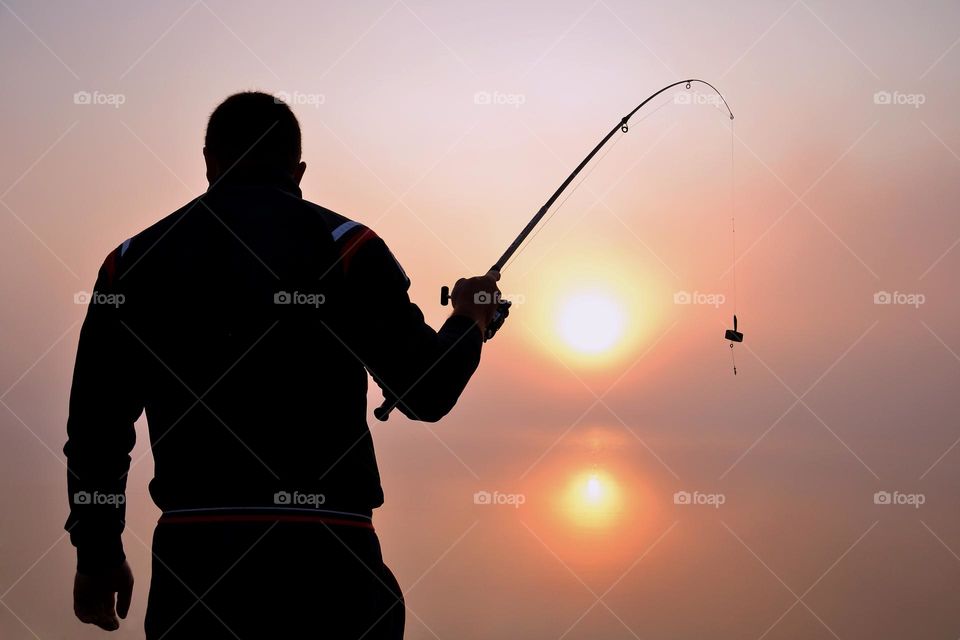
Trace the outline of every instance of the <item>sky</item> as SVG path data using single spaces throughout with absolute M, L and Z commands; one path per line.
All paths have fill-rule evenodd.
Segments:
M 453 413 L 436 425 L 372 419 L 380 395 L 370 392 L 371 423 L 387 499 L 374 516 L 386 558 L 406 593 L 408 638 L 883 638 L 960 636 L 960 420 L 960 313 L 954 277 L 960 264 L 960 119 L 960 5 L 948 2 L 650 2 L 603 0 L 532 2 L 227 2 L 223 0 L 35 3 L 0 0 L 0 57 L 4 152 L 0 157 L 0 424 L 0 635 L 4 638 L 94 638 L 102 632 L 78 624 L 70 611 L 74 553 L 62 530 L 67 508 L 63 447 L 70 377 L 85 306 L 77 303 L 109 250 L 206 189 L 201 149 L 205 119 L 220 100 L 238 90 L 257 89 L 288 97 L 304 129 L 304 197 L 357 220 L 383 236 L 412 279 L 411 295 L 436 327 L 450 311 L 436 304 L 439 286 L 486 270 L 575 165 L 623 115 L 660 87 L 693 76 L 716 84 L 736 114 L 733 125 L 702 86 L 672 91 L 649 103 L 503 275 L 500 288 L 516 303 L 506 326 L 484 349 L 482 365 Z M 115 638 L 141 637 L 150 570 L 149 541 L 158 512 L 145 492 L 153 467 L 143 421 L 128 488 L 127 554 L 138 581 L 131 614 Z M 736 311 L 746 341 L 731 351 L 722 335 Z

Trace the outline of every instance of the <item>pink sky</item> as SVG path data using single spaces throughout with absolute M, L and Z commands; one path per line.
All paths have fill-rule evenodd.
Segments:
M 449 2 L 233 3 L 225 1 L 0 3 L 4 152 L 0 158 L 1 295 L 0 434 L 0 637 L 100 637 L 73 619 L 70 603 L 74 551 L 61 533 L 67 507 L 62 456 L 68 389 L 83 308 L 73 294 L 89 289 L 106 252 L 205 189 L 201 149 L 205 117 L 226 94 L 252 88 L 289 94 L 304 131 L 305 197 L 369 225 L 387 241 L 413 280 L 412 295 L 436 326 L 448 311 L 436 304 L 438 286 L 486 269 L 578 161 L 622 115 L 661 86 L 692 75 L 715 83 L 735 111 L 738 312 L 747 341 L 738 349 L 736 378 L 722 334 L 732 312 L 729 122 L 709 105 L 682 105 L 666 94 L 638 120 L 501 280 L 502 290 L 521 298 L 456 410 L 439 425 L 371 421 L 388 502 L 375 517 L 387 560 L 408 592 L 408 638 L 436 638 L 935 638 L 960 636 L 960 526 L 956 489 L 960 474 L 960 313 L 954 277 L 960 264 L 960 124 L 955 111 L 960 93 L 960 8 L 955 3 L 699 2 Z M 557 334 L 557 310 L 569 294 L 613 290 L 628 312 L 629 336 L 600 364 L 580 358 Z M 131 615 L 115 637 L 141 636 L 155 510 L 145 491 L 152 471 L 144 422 L 129 486 L 126 549 L 138 581 Z M 590 471 L 601 473 L 619 488 L 611 524 L 584 528 L 564 509 L 567 486 Z M 474 505 L 480 490 L 525 495 L 520 507 Z M 676 490 L 725 496 L 720 507 L 673 504 Z M 678 290 L 725 295 L 721 306 L 673 304 Z M 874 504 L 877 491 L 924 496 L 921 507 Z M 923 304 L 874 304 L 883 291 L 919 299 Z M 110 104 L 74 104 L 76 92 L 93 93 Z M 478 105 L 478 92 L 499 98 Z

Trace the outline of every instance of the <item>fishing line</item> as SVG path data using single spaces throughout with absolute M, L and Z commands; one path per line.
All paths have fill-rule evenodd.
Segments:
M 731 226 L 732 250 L 732 278 L 734 331 L 737 331 L 737 277 L 736 273 L 737 257 L 736 232 L 736 210 L 735 187 L 735 146 L 734 119 L 729 121 L 731 146 L 730 149 L 730 204 Z M 737 375 L 737 369 L 735 360 L 734 347 L 735 342 L 731 340 L 730 345 L 731 360 L 734 375 Z

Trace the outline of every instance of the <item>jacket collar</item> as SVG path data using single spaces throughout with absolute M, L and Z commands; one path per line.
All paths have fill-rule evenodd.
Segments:
M 302 191 L 292 177 L 288 174 L 281 172 L 263 173 L 254 175 L 233 171 L 227 173 L 207 188 L 207 193 L 227 188 L 244 187 L 274 187 L 302 199 Z

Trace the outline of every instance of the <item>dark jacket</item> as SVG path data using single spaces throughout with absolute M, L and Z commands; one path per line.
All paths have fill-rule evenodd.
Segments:
M 478 365 L 483 341 L 479 327 L 463 316 L 451 316 L 436 333 L 408 297 L 409 279 L 382 240 L 372 230 L 304 199 L 293 182 L 278 179 L 254 184 L 225 181 L 109 253 L 99 273 L 81 333 L 71 394 L 66 447 L 71 512 L 66 527 L 78 552 L 78 570 L 89 573 L 118 565 L 123 561 L 124 493 L 135 435 L 134 423 L 145 409 L 155 464 L 150 493 L 161 510 L 275 505 L 278 492 L 323 494 L 325 509 L 368 514 L 384 501 L 373 445 L 366 421 L 367 371 L 388 397 L 399 398 L 398 409 L 413 420 L 436 421 L 450 411 Z

